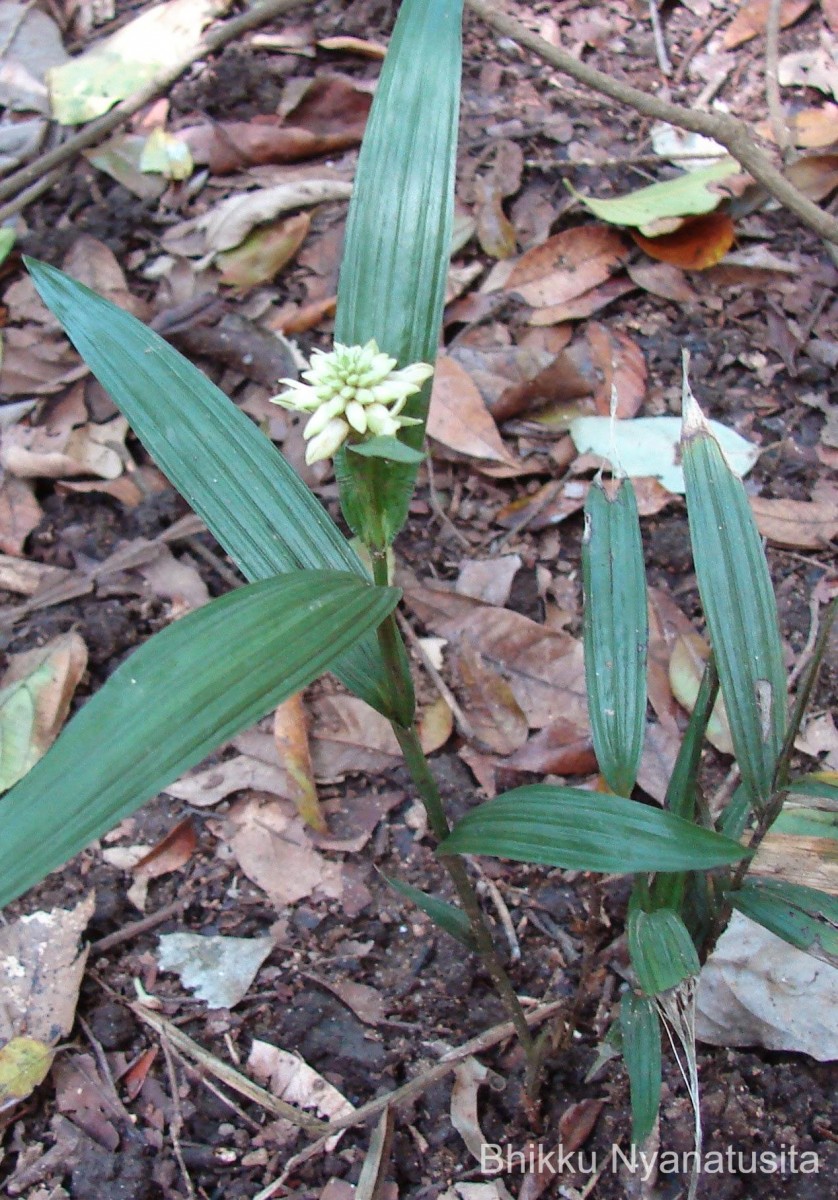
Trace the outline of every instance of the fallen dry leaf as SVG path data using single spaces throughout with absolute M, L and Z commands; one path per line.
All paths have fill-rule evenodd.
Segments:
M 355 53 L 362 57 L 383 60 L 386 55 L 387 47 L 380 43 L 367 39 L 344 35 L 324 38 L 317 41 L 318 46 L 329 51 Z
M 807 1054 L 821 1062 L 838 1059 L 838 969 L 794 947 L 736 911 L 701 973 L 696 1000 L 696 1037 L 713 1045 L 734 1046 L 760 1045 L 773 1050 L 788 1050 Z
M 77 237 L 62 264 L 63 270 L 77 280 L 101 295 L 112 303 L 138 317 L 144 317 L 146 306 L 130 293 L 123 271 L 116 256 L 103 242 L 88 234 L 82 234 Z
M 629 418 L 635 415 L 641 406 L 646 394 L 647 372 L 645 360 L 642 350 L 627 334 L 596 322 L 590 322 L 585 331 L 593 357 L 602 381 L 594 396 L 597 413 L 610 416 L 612 403 L 616 397 L 616 417 Z
M 786 547 L 817 550 L 825 548 L 838 534 L 838 501 L 797 501 L 783 498 L 777 499 L 750 497 L 751 508 L 760 533 L 771 542 Z
M 683 304 L 699 302 L 699 297 L 680 268 L 668 262 L 639 262 L 627 264 L 627 272 L 632 282 L 646 291 L 661 298 Z
M 45 586 L 66 578 L 73 573 L 66 569 L 10 555 L 0 554 L 0 588 L 18 595 L 32 596 Z
M 275 940 L 272 936 L 257 938 L 243 938 L 182 932 L 159 935 L 158 962 L 163 970 L 174 972 L 179 976 L 184 986 L 195 992 L 196 998 L 204 1001 L 209 1009 L 232 1008 L 244 999 L 262 965 L 274 948 Z
M 315 1071 L 300 1057 L 264 1041 L 254 1038 L 247 1062 L 247 1068 L 258 1082 L 269 1088 L 272 1093 L 287 1103 L 306 1109 L 314 1109 L 322 1119 L 331 1120 L 350 1115 L 355 1107 L 331 1084 Z M 286 1125 L 289 1139 L 296 1137 L 297 1129 L 288 1122 L 275 1122 L 281 1128 Z M 342 1136 L 338 1132 L 326 1144 L 328 1149 L 332 1150 Z
M 198 838 L 195 825 L 191 818 L 186 818 L 177 824 L 154 846 L 142 853 L 139 858 L 128 867 L 133 872 L 134 880 L 127 892 L 128 897 L 140 911 L 144 911 L 148 885 L 151 880 L 171 873 L 183 867 L 191 858 L 198 846 Z M 110 848 L 102 852 L 107 856 Z
M 338 997 L 363 1023 L 374 1027 L 380 1024 L 386 1017 L 389 1005 L 382 993 L 370 986 L 349 980 L 337 980 L 310 976 L 316 983 Z
M 270 283 L 288 263 L 292 261 L 307 235 L 311 221 L 309 214 L 301 213 L 280 221 L 257 228 L 237 247 L 216 256 L 216 264 L 221 272 L 220 283 L 242 289 L 248 289 L 263 283 Z
M 563 303 L 535 310 L 529 315 L 528 322 L 530 326 L 548 326 L 560 323 L 584 319 L 600 311 L 624 295 L 635 290 L 636 284 L 633 279 L 621 277 L 607 279 L 604 283 L 594 287 Z
M 54 1048 L 38 1040 L 27 1036 L 13 1038 L 0 1048 L 0 1114 L 28 1096 L 48 1075 L 54 1056 Z
M 73 631 L 53 639 L 40 647 L 11 656 L 0 689 L 0 791 L 9 788 L 28 772 L 54 742 L 67 716 L 72 698 L 87 666 L 87 648 L 81 636 Z
M 697 698 L 705 663 L 709 655 L 709 647 L 699 633 L 692 632 L 688 634 L 679 635 L 672 649 L 669 665 L 669 677 L 673 695 L 688 712 L 692 712 Z M 708 723 L 706 734 L 707 740 L 721 752 L 732 756 L 734 750 L 729 725 L 723 699 L 719 693 Z
M 484 560 L 467 560 L 462 563 L 454 588 L 459 594 L 468 596 L 486 603 L 502 607 L 506 605 L 514 579 L 523 564 L 520 555 L 512 554 Z
M 828 102 L 820 107 L 805 109 L 787 116 L 787 124 L 792 143 L 798 147 L 810 149 L 822 149 L 832 146 L 838 142 L 838 105 Z M 757 126 L 760 136 L 772 141 L 776 140 L 771 121 L 766 121 Z
M 78 943 L 94 911 L 95 895 L 92 891 L 71 910 L 57 909 L 36 912 L 0 927 L 0 959 L 4 964 L 3 1003 L 0 1007 L 0 1042 L 7 1042 L 25 1030 L 26 1035 L 51 1046 L 69 1034 L 75 1019 L 75 1009 L 88 952 L 87 948 L 79 950 Z
M 723 259 L 735 241 L 735 227 L 728 214 L 715 212 L 684 219 L 676 230 L 653 237 L 644 236 L 637 230 L 630 230 L 633 240 L 652 258 L 684 269 L 703 270 L 716 265 Z
M 515 460 L 503 443 L 493 420 L 476 385 L 458 362 L 446 355 L 437 358 L 427 428 L 428 436 L 450 449 L 473 458 L 515 467 Z
M 29 481 L 18 479 L 11 475 L 6 475 L 0 484 L 0 550 L 8 554 L 17 555 L 22 549 L 28 535 L 39 523 L 43 516 L 43 512 L 35 496 L 33 487 Z
M 730 50 L 765 32 L 770 4 L 770 0 L 746 0 L 738 9 L 734 18 L 725 31 L 722 41 L 723 49 Z M 782 0 L 780 7 L 780 28 L 784 29 L 796 22 L 812 5 L 813 0 Z
M 5 431 L 0 446 L 0 461 L 7 471 L 19 478 L 42 478 L 61 479 L 69 476 L 92 475 L 111 480 L 122 474 L 124 463 L 124 440 L 128 430 L 128 423 L 124 417 L 118 416 L 103 425 L 91 423 L 78 427 L 17 426 Z
M 647 681 L 649 701 L 661 724 L 673 728 L 677 728 L 679 706 L 673 694 L 669 674 L 669 667 L 672 650 L 680 636 L 691 636 L 695 631 L 693 625 L 668 593 L 656 587 L 649 587 L 648 592 L 648 606 L 649 628 Z
M 504 290 L 516 292 L 527 303 L 536 308 L 544 308 L 564 304 L 604 282 L 623 262 L 627 254 L 625 241 L 617 231 L 605 225 L 596 224 L 565 230 L 521 256 L 505 283 Z
M 308 737 L 308 723 L 301 693 L 297 693 L 276 708 L 273 723 L 273 735 L 279 761 L 288 776 L 290 796 L 299 814 L 307 825 L 319 832 L 326 832 L 327 824 L 319 803 Z
M 58 1110 L 69 1117 L 73 1123 L 104 1149 L 112 1153 L 118 1149 L 121 1138 L 114 1121 L 129 1123 L 131 1119 L 119 1103 L 111 1081 L 103 1081 L 92 1054 L 76 1054 L 71 1057 L 63 1055 L 59 1056 L 54 1068 L 55 1099 Z
M 587 775 L 597 770 L 597 762 L 589 730 L 563 718 L 559 718 L 538 731 L 523 745 L 504 761 L 502 766 L 521 771 L 564 776 Z
M 453 646 L 460 644 L 470 645 L 505 676 L 515 698 L 532 728 L 541 728 L 562 717 L 583 729 L 588 727 L 581 642 L 562 631 L 553 631 L 515 612 L 483 604 L 448 590 L 441 584 L 405 587 L 405 602 L 428 629 L 449 639 Z
M 511 754 L 525 743 L 528 733 L 528 722 L 509 684 L 500 672 L 488 663 L 475 647 L 465 642 L 460 642 L 452 655 L 452 666 L 463 709 L 479 748 L 504 756 Z
M 7 396 L 23 395 L 27 397 L 52 394 L 88 374 L 88 369 L 63 334 L 45 334 L 43 330 L 30 326 L 22 327 L 10 326 L 3 331 L 3 353 L 0 368 L 0 392 Z

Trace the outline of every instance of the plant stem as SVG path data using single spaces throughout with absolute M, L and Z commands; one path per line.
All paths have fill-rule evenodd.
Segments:
M 462 857 L 442 856 L 442 861 L 451 878 L 470 924 L 478 952 L 507 1011 L 530 1063 L 535 1062 L 535 1046 L 523 1009 L 499 956 Z M 439 789 L 421 745 L 414 722 L 406 727 L 393 720 L 391 725 L 401 748 L 406 764 L 425 808 L 435 837 L 440 841 L 446 838 L 450 830 Z M 398 627 L 393 613 L 378 628 L 378 638 L 388 676 L 394 690 L 403 687 Z M 388 584 L 386 551 L 369 547 L 375 581 L 380 587 Z

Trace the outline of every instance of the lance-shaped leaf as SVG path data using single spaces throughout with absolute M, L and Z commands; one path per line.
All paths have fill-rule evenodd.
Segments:
M 735 908 L 790 944 L 834 966 L 838 966 L 838 898 L 815 889 L 778 880 L 751 879 L 746 881 L 741 889 L 729 894 L 729 900 Z
M 685 363 L 683 394 L 683 454 L 690 532 L 698 584 L 729 721 L 737 762 L 745 785 L 758 805 L 764 805 L 772 793 L 775 773 L 787 726 L 787 686 L 775 599 L 762 545 L 741 480 L 732 472 L 687 383 Z
M 349 574 L 328 571 L 296 571 L 236 590 L 170 625 L 137 650 L 80 711 L 51 749 L 22 781 L 0 800 L 0 907 L 72 856 L 217 747 L 319 676 L 364 633 L 374 629 L 395 606 L 399 591 L 374 587 Z
M 647 997 L 629 991 L 621 998 L 620 1021 L 623 1054 L 630 1081 L 632 1120 L 632 1142 L 636 1145 L 642 1144 L 653 1130 L 660 1103 L 661 1079 L 661 1044 L 660 1021 L 653 1002 Z
M 619 795 L 629 795 L 634 786 L 643 746 L 646 702 L 646 655 L 648 640 L 648 618 L 644 566 L 638 514 L 633 487 L 628 480 L 622 480 L 613 499 L 598 482 L 590 488 L 585 507 L 585 532 L 582 549 L 584 601 L 584 651 L 586 684 L 594 747 L 600 769 L 611 790 Z
M 319 503 L 258 427 L 192 364 L 143 323 L 63 273 L 43 263 L 27 260 L 28 268 L 41 297 L 62 324 L 68 336 L 161 469 L 199 515 L 248 580 L 255 581 L 300 568 L 331 568 L 370 578 L 359 558 Z M 383 713 L 409 724 L 412 714 L 412 697 L 393 698 L 376 640 L 371 634 L 332 667 L 349 689 Z
M 649 997 L 677 986 L 685 979 L 698 974 L 700 965 L 693 941 L 681 917 L 673 909 L 661 908 L 648 913 L 637 905 L 630 910 L 628 925 L 628 941 L 630 958 L 642 991 Z
M 336 341 L 347 345 L 364 344 L 372 338 L 403 367 L 415 362 L 434 362 L 437 352 L 451 244 L 460 81 L 462 0 L 404 0 L 393 32 L 363 140 L 350 208 L 339 285 L 335 329 Z M 356 533 L 372 545 L 392 541 L 404 523 L 417 469 L 416 463 L 397 463 L 347 454 L 344 449 L 336 462 L 345 516 Z M 421 393 L 409 399 L 403 412 L 424 424 L 401 430 L 400 439 L 415 450 L 421 449 L 431 389 L 426 384 Z M 371 504 L 380 516 L 380 523 L 369 522 Z
M 476 950 L 476 944 L 468 918 L 462 910 L 443 900 L 396 878 L 384 876 L 385 880 L 394 890 L 417 906 L 422 911 L 437 925 L 471 951 Z
M 621 797 L 550 785 L 536 785 L 515 789 L 482 804 L 463 818 L 439 847 L 439 854 L 482 854 L 564 868 L 605 872 L 630 872 L 699 870 L 727 864 L 743 857 L 746 849 L 716 833 L 694 825 L 666 811 Z

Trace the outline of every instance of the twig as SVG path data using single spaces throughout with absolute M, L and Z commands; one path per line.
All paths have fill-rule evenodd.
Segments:
M 361 1124 L 373 1116 L 377 1116 L 386 1108 L 400 1106 L 415 1098 L 454 1069 L 464 1058 L 481 1053 L 514 1035 L 515 1029 L 513 1021 L 507 1021 L 492 1028 L 445 1054 L 441 1060 L 429 1069 L 400 1087 L 360 1107 L 351 1113 L 330 1123 L 329 1128 L 317 1141 L 290 1159 L 279 1177 L 257 1194 L 254 1200 L 270 1200 L 280 1191 L 288 1177 L 300 1166 L 322 1150 L 335 1132 Z M 537 1008 L 526 1016 L 527 1025 L 535 1027 L 561 1011 L 566 1005 L 566 1001 L 554 1001 Z
M 666 76 L 671 75 L 673 70 L 671 61 L 668 54 L 660 17 L 659 0 L 648 0 L 649 12 L 658 64 L 662 73 Z
M 89 123 L 79 132 L 54 149 L 49 151 L 13 173 L 0 183 L 0 202 L 14 197 L 57 167 L 72 159 L 83 150 L 99 142 L 175 82 L 196 60 L 216 52 L 233 39 L 310 0 L 263 0 L 239 15 L 213 28 L 190 50 L 103 116 Z
M 757 146 L 753 130 L 742 121 L 721 112 L 709 113 L 686 108 L 648 94 L 584 63 L 530 31 L 517 20 L 498 10 L 484 0 L 467 0 L 468 6 L 488 25 L 537 54 L 552 66 L 596 91 L 632 108 L 642 114 L 712 138 L 723 144 L 734 158 L 778 201 L 827 241 L 838 244 L 838 219 L 805 196 L 782 173 Z
M 160 1032 L 160 1043 L 163 1050 L 170 1087 L 172 1103 L 172 1114 L 169 1123 L 169 1130 L 173 1151 L 188 1193 L 190 1200 L 196 1200 L 196 1193 L 183 1156 L 180 1140 L 180 1135 L 183 1128 L 183 1120 L 174 1061 L 170 1042 L 166 1033 Z
M 130 923 L 92 943 L 90 948 L 93 953 L 98 954 L 103 953 L 152 929 L 172 917 L 180 914 L 189 902 L 185 899 L 180 899 L 134 922 Z
M 396 615 L 400 629 L 419 656 L 426 670 L 440 694 L 445 701 L 455 719 L 460 732 L 470 741 L 475 740 L 476 734 L 453 693 L 436 668 L 421 641 L 406 618 L 398 611 Z
M 779 36 L 781 17 L 781 0 L 769 0 L 765 38 L 765 79 L 766 101 L 774 139 L 781 153 L 785 154 L 789 141 L 789 133 L 781 97 L 778 78 Z
M 817 639 L 819 627 L 819 602 L 816 596 L 812 595 L 809 600 L 810 618 L 810 626 L 806 642 L 788 679 L 788 689 L 792 691 L 797 681 L 810 662 Z
M 481 877 L 481 885 L 487 892 L 497 913 L 509 947 L 511 961 L 518 963 L 521 959 L 521 950 L 517 935 L 507 906 L 496 884 L 485 873 L 476 860 L 471 859 L 472 864 L 477 870 Z

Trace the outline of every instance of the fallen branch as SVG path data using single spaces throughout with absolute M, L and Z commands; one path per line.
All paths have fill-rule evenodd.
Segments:
M 715 139 L 778 201 L 825 240 L 838 244 L 838 219 L 813 202 L 794 186 L 757 146 L 752 129 L 742 121 L 723 113 L 692 110 L 658 98 L 587 65 L 533 33 L 517 20 L 483 0 L 466 0 L 467 6 L 489 26 L 535 53 L 555 68 L 594 90 L 634 109 L 641 114 Z
M 9 200 L 76 156 L 83 150 L 99 142 L 169 87 L 198 59 L 216 52 L 237 37 L 300 5 L 305 0 L 263 0 L 239 15 L 213 27 L 191 50 L 101 117 L 87 124 L 84 128 L 55 148 L 41 155 L 0 182 L 0 201 Z M 26 199 L 27 203 L 39 193 L 29 193 Z

